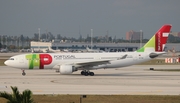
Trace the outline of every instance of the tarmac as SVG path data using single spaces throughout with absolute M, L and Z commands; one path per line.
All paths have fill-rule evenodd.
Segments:
M 6 66 L 0 66 L 0 91 L 12 92 L 10 86 L 17 86 L 21 93 L 24 89 L 29 89 L 35 94 L 48 94 L 52 95 L 57 94 L 72 94 L 85 95 L 85 94 L 89 95 L 93 94 L 98 95 L 150 95 L 180 95 L 180 71 L 153 71 L 148 69 L 152 67 L 155 69 L 180 69 L 178 65 L 134 65 L 132 66 L 123 68 L 115 69 L 111 69 L 103 70 L 105 69 L 93 70 L 95 74 L 94 76 L 86 76 L 80 75 L 80 71 L 75 72 L 71 75 L 62 75 L 54 71 L 56 70 L 26 70 L 26 76 L 21 76 L 21 70 L 13 68 Z

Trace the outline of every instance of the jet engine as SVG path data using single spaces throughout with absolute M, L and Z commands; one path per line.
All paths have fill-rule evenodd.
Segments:
M 75 66 L 69 65 L 61 65 L 59 69 L 59 72 L 62 74 L 71 74 L 75 71 L 77 71 L 77 68 L 73 67 Z
M 154 53 L 150 53 L 149 56 L 151 58 L 155 58 L 159 56 L 158 54 Z

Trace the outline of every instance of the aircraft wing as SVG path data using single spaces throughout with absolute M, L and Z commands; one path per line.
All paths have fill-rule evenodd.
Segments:
M 91 61 L 79 62 L 75 63 L 76 68 L 77 67 L 88 66 L 95 66 L 105 64 L 110 64 L 110 60 L 94 60 L 96 61 Z
M 77 62 L 72 63 L 72 65 L 74 65 L 76 67 L 91 66 L 96 66 L 106 64 L 110 64 L 110 61 L 117 60 L 125 59 L 127 56 L 127 54 L 126 54 L 121 57 L 114 59 L 102 59 L 104 60 L 99 59 L 91 61 Z

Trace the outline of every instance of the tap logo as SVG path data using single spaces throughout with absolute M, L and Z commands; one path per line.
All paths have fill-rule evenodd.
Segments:
M 161 47 L 162 49 L 161 42 L 161 32 L 158 32 L 157 39 L 157 51 L 162 51 L 162 50 Z
M 44 66 L 47 65 L 51 64 L 52 60 L 52 59 L 51 55 L 47 54 L 28 54 L 27 56 L 26 54 L 26 59 L 30 60 L 29 61 L 29 69 L 34 69 L 34 67 L 38 67 L 40 69 L 44 69 Z
M 165 33 L 159 32 L 158 33 L 156 36 L 156 42 L 155 40 L 156 44 L 156 49 L 155 50 L 160 52 L 163 51 L 168 37 L 169 33 Z

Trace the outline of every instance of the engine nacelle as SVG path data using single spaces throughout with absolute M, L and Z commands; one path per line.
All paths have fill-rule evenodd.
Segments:
M 61 65 L 59 69 L 59 72 L 62 74 L 71 74 L 75 71 L 77 71 L 77 70 L 74 66 L 70 65 Z

